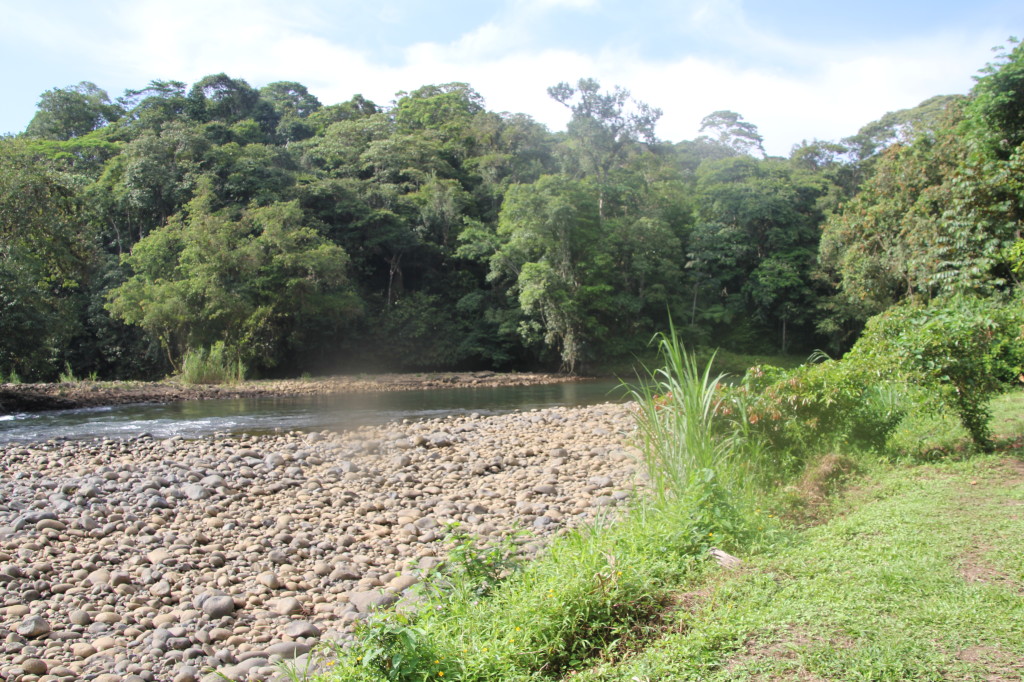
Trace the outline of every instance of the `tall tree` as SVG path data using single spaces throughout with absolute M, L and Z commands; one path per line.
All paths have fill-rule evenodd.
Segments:
M 706 116 L 702 121 L 699 131 L 714 133 L 707 138 L 733 150 L 735 153 L 763 157 L 765 153 L 763 146 L 763 138 L 758 131 L 757 126 L 744 120 L 742 115 L 728 110 L 720 110 Z
M 37 106 L 37 111 L 26 130 L 26 135 L 37 138 L 56 140 L 66 140 L 84 135 L 110 122 L 118 120 L 123 112 L 117 105 L 111 102 L 108 93 L 89 81 L 83 81 L 76 85 L 50 90 L 43 93 Z
M 598 323 L 598 311 L 607 305 L 611 288 L 604 280 L 609 259 L 603 245 L 596 196 L 590 181 L 569 179 L 563 176 L 543 176 L 535 184 L 510 187 L 501 212 L 498 234 L 504 243 L 491 259 L 491 280 L 508 280 L 527 319 L 519 329 L 526 339 L 539 333 L 547 344 L 558 349 L 565 371 L 574 372 L 587 354 L 587 345 L 604 334 Z
M 655 140 L 655 126 L 662 113 L 660 109 L 653 108 L 645 103 L 633 100 L 629 91 L 617 86 L 611 92 L 601 92 L 599 82 L 593 79 L 583 78 L 574 87 L 564 81 L 548 89 L 548 95 L 571 110 L 573 116 L 567 126 L 567 150 L 577 175 L 595 176 L 599 193 L 599 212 L 603 217 L 605 193 L 611 171 L 615 166 L 624 162 L 637 143 L 644 142 L 652 145 Z
M 250 366 L 271 367 L 283 357 L 320 344 L 359 308 L 346 276 L 347 255 L 339 246 L 331 244 L 303 224 L 303 214 L 294 201 L 245 210 L 236 220 L 229 212 L 213 213 L 213 183 L 205 178 L 187 209 L 140 241 L 125 259 L 135 274 L 109 294 L 109 309 L 117 318 L 142 327 L 159 339 L 174 365 L 187 350 L 208 347 L 219 340 Z

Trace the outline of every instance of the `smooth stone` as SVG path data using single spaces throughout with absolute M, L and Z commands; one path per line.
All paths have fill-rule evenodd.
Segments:
M 232 615 L 235 611 L 235 606 L 234 599 L 230 596 L 211 596 L 204 600 L 202 604 L 202 609 L 205 614 L 212 619 L 216 619 Z
M 280 642 L 263 649 L 262 654 L 268 657 L 273 656 L 279 656 L 285 659 L 292 659 L 306 654 L 312 649 L 312 645 L 296 642 Z
M 81 659 L 85 659 L 97 653 L 97 649 L 91 644 L 83 642 L 76 642 L 71 645 L 71 651 L 74 656 Z
M 298 614 L 303 612 L 303 607 L 301 603 L 293 597 L 288 597 L 278 600 L 273 610 L 280 615 L 291 615 Z
M 18 626 L 16 630 L 19 635 L 30 639 L 37 638 L 47 635 L 51 632 L 51 627 L 48 621 L 39 616 L 31 616 L 22 621 Z
M 77 609 L 70 612 L 69 617 L 70 623 L 74 625 L 86 626 L 92 623 L 92 616 L 86 611 L 82 609 Z
M 321 633 L 320 629 L 313 624 L 307 621 L 293 621 L 285 627 L 283 633 L 288 636 L 293 638 L 314 637 L 319 637 Z
M 361 592 L 349 592 L 349 602 L 361 613 L 366 613 L 374 609 L 383 608 L 397 601 L 398 598 L 394 595 L 384 593 L 378 590 L 372 590 Z
M 36 658 L 29 658 L 24 660 L 20 664 L 25 673 L 40 676 L 45 675 L 48 671 L 48 665 L 43 660 Z

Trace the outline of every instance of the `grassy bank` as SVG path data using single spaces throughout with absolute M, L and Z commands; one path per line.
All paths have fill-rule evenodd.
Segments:
M 754 430 L 741 390 L 720 399 L 717 375 L 667 338 L 662 345 L 664 367 L 653 372 L 646 392 L 639 394 L 638 433 L 647 457 L 649 494 L 636 501 L 629 515 L 562 537 L 539 560 L 516 566 L 514 544 L 483 549 L 468 538 L 454 538 L 454 557 L 420 584 L 411 604 L 371 618 L 352 647 L 328 655 L 330 665 L 318 680 L 535 680 L 792 679 L 796 680 L 1019 679 L 1024 649 L 1018 634 L 1024 626 L 1024 565 L 1017 547 L 1024 523 L 1014 507 L 1024 504 L 1024 468 L 1014 458 L 1024 405 L 1022 393 L 1001 396 L 993 404 L 994 426 L 1001 448 L 997 455 L 973 456 L 964 432 L 956 423 L 937 430 L 932 419 L 909 418 L 890 433 L 893 446 L 868 448 L 834 432 L 819 450 L 781 451 Z M 713 547 L 742 558 L 739 568 L 724 568 L 711 557 Z

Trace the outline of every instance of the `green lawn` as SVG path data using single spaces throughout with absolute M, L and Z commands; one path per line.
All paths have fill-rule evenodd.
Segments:
M 796 533 L 790 542 L 766 555 L 747 557 L 743 567 L 735 571 L 718 570 L 706 581 L 681 588 L 662 635 L 617 661 L 598 664 L 572 677 L 576 680 L 956 680 L 1020 680 L 1024 675 L 1024 466 L 1007 441 L 1023 432 L 1024 395 L 1017 393 L 996 401 L 993 425 L 1008 447 L 999 455 L 876 470 L 833 507 L 830 522 Z

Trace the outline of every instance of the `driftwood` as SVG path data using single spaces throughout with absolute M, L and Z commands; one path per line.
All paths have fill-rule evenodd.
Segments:
M 733 569 L 738 567 L 743 563 L 740 559 L 716 548 L 710 548 L 709 553 L 718 563 L 722 568 Z

